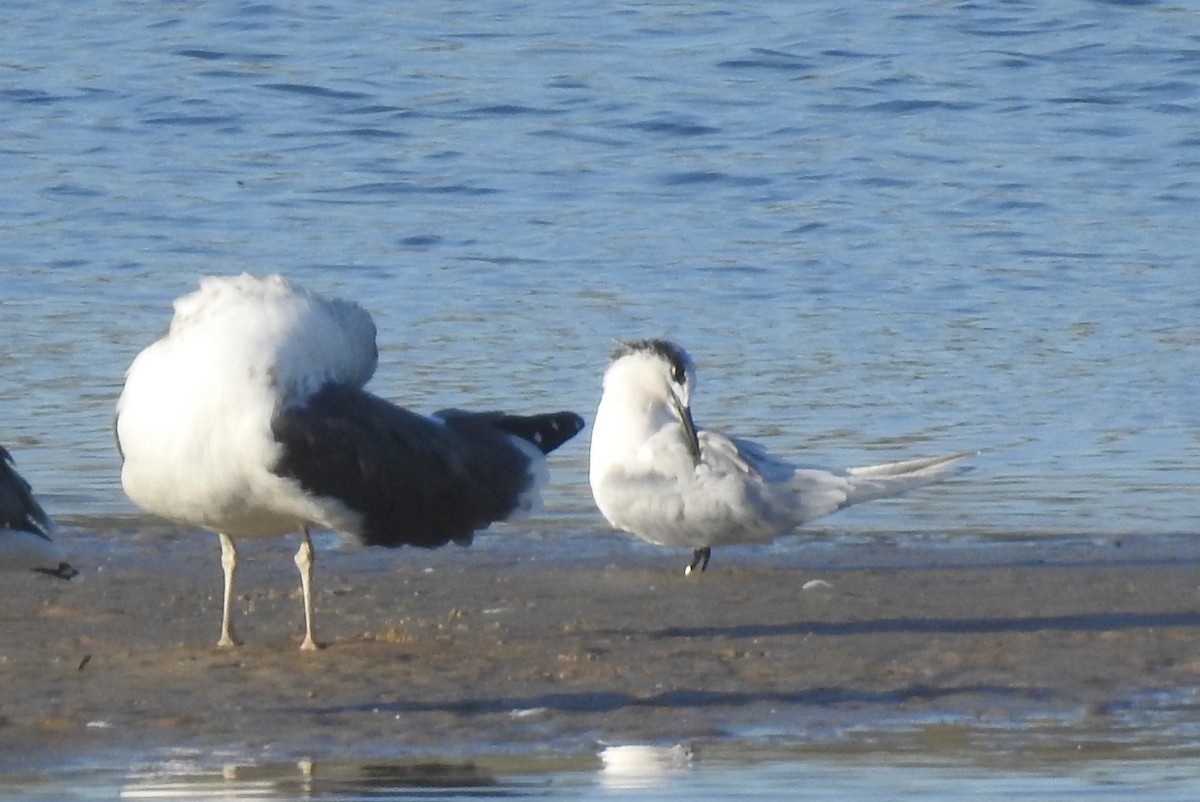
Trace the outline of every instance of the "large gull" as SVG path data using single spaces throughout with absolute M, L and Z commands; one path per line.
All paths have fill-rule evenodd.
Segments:
M 527 416 L 443 409 L 429 418 L 401 408 L 364 390 L 377 364 L 375 326 L 369 314 L 354 302 L 324 298 L 280 278 L 244 276 L 202 278 L 199 290 L 177 299 L 169 331 L 134 359 L 117 405 L 116 434 L 123 461 L 122 484 L 129 497 L 144 509 L 171 520 L 219 533 L 225 586 L 220 646 L 236 646 L 230 614 L 237 559 L 235 539 L 299 532 L 301 544 L 294 558 L 301 576 L 306 632 L 301 648 L 314 649 L 311 584 L 313 557 L 309 528 L 331 529 L 350 535 L 365 545 L 438 547 L 452 541 L 466 546 L 478 529 L 536 508 L 546 472 L 545 455 L 575 435 L 584 425 L 578 414 L 561 412 Z
M 810 521 L 856 503 L 891 496 L 956 474 L 966 453 L 840 470 L 804 467 L 770 456 L 759 444 L 696 428 L 689 405 L 696 380 L 694 363 L 680 346 L 666 340 L 650 339 L 620 344 L 603 378 L 603 392 L 591 433 L 590 483 L 598 508 L 612 525 L 656 545 L 692 548 L 694 556 L 685 573 L 706 569 L 713 546 L 768 542 Z
M 79 572 L 65 561 L 61 548 L 51 538 L 55 526 L 32 493 L 30 484 L 16 472 L 11 455 L 0 445 L 0 570 L 29 570 L 63 579 L 71 579 Z

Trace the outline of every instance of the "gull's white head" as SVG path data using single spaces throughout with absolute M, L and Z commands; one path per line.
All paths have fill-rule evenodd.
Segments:
M 696 383 L 694 363 L 680 346 L 662 339 L 648 339 L 622 343 L 618 346 L 604 377 L 602 398 L 592 433 L 593 452 L 592 459 L 594 469 L 625 460 L 648 440 L 666 429 L 677 432 L 694 462 L 700 458 L 699 442 L 690 410 L 690 399 Z

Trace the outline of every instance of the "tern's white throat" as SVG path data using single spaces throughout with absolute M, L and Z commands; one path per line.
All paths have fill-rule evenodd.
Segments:
M 602 396 L 593 426 L 591 449 L 591 479 L 594 486 L 612 468 L 643 462 L 650 457 L 644 445 L 649 441 L 677 440 L 688 458 L 683 464 L 695 464 L 697 447 L 689 406 L 695 379 L 691 361 L 683 350 L 659 340 L 648 340 L 623 345 L 604 375 Z M 667 469 L 659 454 L 660 468 Z

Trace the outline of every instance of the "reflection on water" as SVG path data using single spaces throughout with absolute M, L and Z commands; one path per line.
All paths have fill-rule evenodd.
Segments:
M 221 772 L 180 773 L 150 772 L 132 777 L 119 791 L 122 799 L 332 799 L 336 800 L 404 798 L 419 790 L 422 798 L 447 798 L 508 796 L 502 786 L 513 784 L 472 762 L 356 763 L 315 765 L 310 761 L 301 761 L 293 766 L 225 766 Z
M 690 767 L 693 757 L 693 749 L 684 745 L 664 746 L 631 744 L 607 747 L 599 754 L 603 765 L 600 775 L 602 783 L 605 787 L 626 789 L 658 787 L 666 784 L 672 775 Z
M 0 779 L 0 797 L 30 799 L 277 800 L 317 799 L 344 802 L 359 800 L 465 800 L 521 798 L 591 800 L 701 800 L 794 798 L 798 792 L 808 799 L 904 800 L 1007 800 L 1018 797 L 1054 802 L 1073 800 L 1122 800 L 1134 795 L 1169 802 L 1194 802 L 1200 792 L 1200 761 L 1164 758 L 1091 760 L 1062 756 L 1053 760 L 1027 759 L 1023 765 L 995 765 L 983 755 L 972 761 L 951 756 L 847 753 L 821 755 L 796 747 L 777 748 L 707 747 L 693 755 L 689 747 L 636 745 L 603 750 L 599 756 L 496 757 L 451 760 L 306 763 L 250 766 L 232 765 L 219 770 L 189 770 L 177 763 L 122 775 L 112 771 L 82 773 L 45 782 Z

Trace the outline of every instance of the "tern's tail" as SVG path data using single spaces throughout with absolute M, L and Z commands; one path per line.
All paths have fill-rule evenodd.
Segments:
M 847 506 L 865 501 L 893 496 L 924 485 L 942 481 L 968 469 L 960 462 L 977 452 L 963 452 L 954 455 L 910 460 L 851 469 L 847 472 L 851 485 L 847 499 L 842 506 Z

